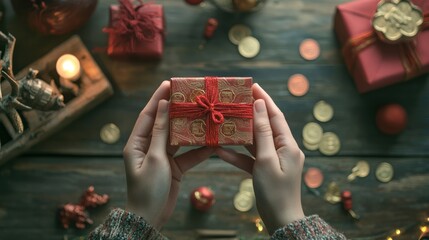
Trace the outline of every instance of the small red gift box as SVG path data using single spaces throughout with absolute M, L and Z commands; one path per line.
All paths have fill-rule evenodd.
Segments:
M 162 5 L 150 3 L 135 5 L 132 4 L 132 0 L 119 0 L 120 5 L 114 5 L 110 6 L 110 14 L 109 27 L 104 29 L 109 35 L 108 38 L 108 45 L 107 52 L 109 56 L 116 57 L 135 57 L 145 59 L 158 59 L 162 58 L 164 45 L 164 35 L 165 23 L 163 9 Z
M 253 116 L 252 77 L 190 77 L 186 78 L 171 78 L 170 123 L 170 139 L 171 145 L 181 146 L 190 145 L 205 145 L 209 146 L 226 145 L 248 145 L 253 143 L 253 129 L 252 120 Z
M 429 1 L 421 0 L 413 0 L 412 2 L 420 8 L 423 20 L 416 29 L 420 30 L 417 34 L 407 41 L 396 43 L 389 43 L 380 38 L 373 25 L 374 17 L 380 10 L 379 0 L 357 0 L 337 6 L 335 17 L 335 30 L 338 38 L 342 46 L 343 54 L 347 66 L 350 72 L 353 77 L 359 92 L 363 93 L 396 83 L 407 80 L 421 74 L 429 71 Z M 404 0 L 396 1 L 391 1 L 389 7 L 381 10 L 389 9 L 390 13 L 387 13 L 381 20 L 383 24 L 397 24 L 393 27 L 400 27 L 408 25 L 406 21 L 412 19 L 407 16 L 407 12 L 400 12 L 403 8 L 394 6 L 394 4 L 410 4 L 408 3 L 400 3 Z

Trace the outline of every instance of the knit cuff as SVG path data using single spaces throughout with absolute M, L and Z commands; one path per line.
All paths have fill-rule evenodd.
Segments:
M 145 221 L 142 217 L 138 216 L 133 213 L 128 212 L 118 208 L 113 210 L 112 210 L 107 219 L 104 223 L 98 227 L 90 234 L 89 239 L 137 239 L 158 240 L 162 240 L 167 239 L 153 227 Z
M 272 235 L 271 239 L 276 240 L 284 239 L 299 240 L 307 240 L 311 239 L 324 240 L 346 240 L 345 236 L 333 229 L 333 228 L 317 215 L 313 215 L 303 219 L 295 221 L 289 224 L 284 227 L 279 229 Z

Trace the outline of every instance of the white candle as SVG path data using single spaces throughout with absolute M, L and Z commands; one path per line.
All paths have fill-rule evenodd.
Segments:
M 69 54 L 64 54 L 66 55 L 63 55 L 57 60 L 56 67 L 57 72 L 61 78 L 73 81 L 77 79 L 81 76 L 81 69 L 79 60 L 73 55 Z

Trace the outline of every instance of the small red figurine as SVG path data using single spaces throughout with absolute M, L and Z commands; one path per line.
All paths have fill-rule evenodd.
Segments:
M 407 124 L 407 114 L 405 110 L 401 105 L 397 104 L 389 104 L 380 108 L 377 113 L 376 118 L 376 123 L 379 130 L 384 133 L 389 135 L 393 135 L 398 134 L 403 131 Z
M 191 192 L 190 199 L 193 206 L 196 209 L 203 212 L 207 211 L 214 205 L 215 201 L 214 193 L 213 192 L 210 188 L 203 186 L 197 188 Z
M 190 5 L 197 5 L 201 4 L 204 0 L 185 0 L 186 3 Z
M 346 190 L 344 190 L 341 194 L 341 198 L 343 207 L 354 219 L 359 220 L 360 218 L 360 216 L 355 213 L 352 208 L 352 195 L 350 191 Z
M 204 32 L 204 36 L 206 40 L 211 39 L 213 37 L 216 30 L 218 26 L 218 20 L 214 18 L 209 18 L 207 21 Z
M 67 229 L 69 228 L 70 224 L 75 223 L 76 228 L 80 229 L 84 229 L 86 226 L 86 224 L 92 224 L 93 222 L 85 211 L 85 207 L 78 205 L 70 204 L 70 203 L 61 207 L 59 212 L 60 218 L 61 223 L 64 228 Z
M 93 186 L 90 186 L 82 196 L 81 198 L 80 205 L 86 208 L 91 207 L 93 208 L 99 206 L 103 205 L 107 203 L 109 199 L 109 196 L 106 194 L 100 195 L 95 192 L 95 190 Z

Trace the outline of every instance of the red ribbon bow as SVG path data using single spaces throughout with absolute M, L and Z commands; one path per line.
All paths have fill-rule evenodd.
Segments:
M 205 137 L 207 146 L 218 146 L 219 128 L 222 123 L 224 123 L 225 117 L 246 118 L 250 119 L 253 118 L 253 103 L 227 103 L 219 102 L 218 97 L 218 77 L 205 77 L 205 81 L 206 95 L 201 95 L 197 96 L 194 103 L 188 102 L 178 103 L 172 102 L 170 105 L 170 118 L 183 118 L 185 117 L 189 119 L 205 118 L 206 128 L 206 132 Z
M 155 39 L 156 33 L 162 31 L 156 25 L 153 18 L 160 16 L 154 12 L 143 13 L 139 12 L 140 8 L 144 7 L 145 5 L 142 0 L 138 0 L 139 4 L 135 6 L 133 5 L 132 0 L 119 0 L 120 6 L 119 21 L 112 27 L 104 28 L 103 31 L 109 33 L 117 34 L 126 37 L 130 43 L 132 49 L 133 48 L 135 39 L 142 41 L 151 41 Z

